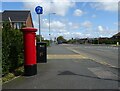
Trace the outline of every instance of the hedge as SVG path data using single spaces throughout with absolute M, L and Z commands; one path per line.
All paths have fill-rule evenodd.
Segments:
M 3 23 L 2 36 L 2 74 L 4 75 L 9 73 L 10 72 L 14 72 L 15 69 L 23 65 L 23 58 L 24 60 L 23 56 L 24 58 L 23 53 L 23 35 L 21 31 L 17 29 L 12 29 L 10 26 L 9 22 L 5 22 Z

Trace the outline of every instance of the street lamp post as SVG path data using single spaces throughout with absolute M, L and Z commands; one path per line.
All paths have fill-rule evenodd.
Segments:
M 51 30 L 50 21 L 51 23 L 50 19 L 50 15 L 53 14 L 57 14 L 55 13 L 49 13 L 49 34 L 50 40 L 49 41 L 51 46 L 51 39 L 52 41 L 51 37 L 50 28 Z
M 49 38 L 49 42 L 51 45 L 51 40 L 50 29 L 50 12 L 49 15 L 49 36 L 50 40 Z

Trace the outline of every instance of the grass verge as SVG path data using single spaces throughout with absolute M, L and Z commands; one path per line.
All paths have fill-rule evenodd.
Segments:
M 3 84 L 13 79 L 18 76 L 22 75 L 24 72 L 24 67 L 23 66 L 18 68 L 12 73 L 9 73 L 3 77 L 2 78 L 2 82 Z

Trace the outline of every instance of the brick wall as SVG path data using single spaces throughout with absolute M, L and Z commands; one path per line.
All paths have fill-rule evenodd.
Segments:
M 26 27 L 34 27 L 33 24 L 31 15 L 30 13 L 26 21 Z

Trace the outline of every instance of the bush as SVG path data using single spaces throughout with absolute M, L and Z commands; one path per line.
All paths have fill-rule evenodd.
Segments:
M 2 81 L 3 83 L 10 80 L 11 79 L 12 79 L 16 76 L 12 73 L 7 74 L 4 78 L 3 76 Z
M 24 72 L 24 66 L 23 66 L 21 67 L 20 67 L 16 69 L 15 68 L 14 75 L 17 76 L 22 75 Z
M 47 44 L 47 46 L 50 46 L 50 41 L 48 40 L 43 40 L 42 42 L 48 43 Z
M 4 75 L 10 72 L 13 72 L 16 68 L 20 67 L 23 63 L 23 35 L 21 31 L 20 30 L 16 30 L 11 28 L 9 22 L 5 22 L 4 24 L 3 22 L 2 38 L 2 72 Z

